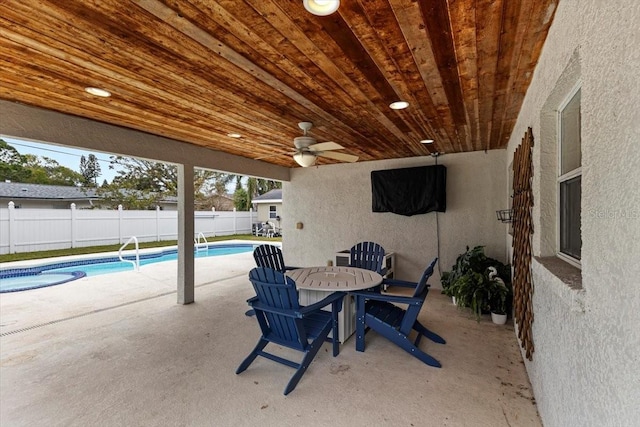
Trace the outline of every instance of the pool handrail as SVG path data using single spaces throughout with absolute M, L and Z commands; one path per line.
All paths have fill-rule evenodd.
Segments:
M 139 271 L 140 266 L 139 249 L 139 245 L 138 240 L 136 236 L 131 236 L 126 243 L 121 246 L 118 252 L 119 259 L 124 262 L 128 262 L 133 264 L 135 271 Z M 133 241 L 135 244 L 135 261 L 129 260 L 122 257 L 122 252 L 127 245 Z
M 203 232 L 199 232 L 196 239 L 194 239 L 195 246 L 196 252 L 202 249 L 207 249 L 208 247 L 208 242 Z M 203 242 L 202 244 L 200 239 L 202 236 L 202 240 L 204 240 L 204 244 Z

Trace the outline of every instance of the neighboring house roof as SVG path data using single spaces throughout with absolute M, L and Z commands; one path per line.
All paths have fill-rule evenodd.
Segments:
M 0 198 L 15 199 L 50 200 L 101 200 L 100 196 L 96 195 L 96 189 L 87 187 L 63 186 L 23 183 L 0 182 Z M 167 196 L 162 199 L 163 202 L 177 204 L 178 200 L 177 196 Z
M 178 197 L 176 196 L 166 196 L 161 199 L 162 202 L 170 203 L 174 203 L 177 204 L 178 202 Z
M 98 199 L 93 188 L 66 186 L 6 182 L 0 182 L 0 198 L 22 199 L 75 200 L 87 200 Z
M 252 203 L 282 203 L 282 189 L 273 189 L 264 194 L 258 196 L 252 199 Z
M 213 207 L 217 210 L 226 211 L 232 211 L 234 208 L 234 201 L 233 197 L 227 194 L 219 195 L 215 194 L 209 196 L 203 200 L 196 200 L 196 208 L 201 209 L 205 209 L 207 210 Z

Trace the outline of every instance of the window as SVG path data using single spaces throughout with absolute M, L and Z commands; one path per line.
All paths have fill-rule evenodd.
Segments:
M 581 118 L 580 111 L 581 95 L 580 88 L 576 87 L 570 94 L 559 110 L 559 137 L 558 208 L 558 256 L 579 267 L 582 241 L 581 236 Z
M 270 206 L 269 207 L 269 218 L 272 219 L 276 219 L 278 215 L 277 214 L 276 206 L 272 205 Z

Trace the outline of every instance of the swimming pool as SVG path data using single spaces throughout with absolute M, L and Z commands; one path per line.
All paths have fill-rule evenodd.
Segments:
M 133 263 L 120 261 L 119 256 L 108 256 L 110 257 L 77 259 L 72 261 L 58 262 L 23 268 L 13 268 L 0 270 L 0 293 L 21 291 L 62 284 L 83 277 L 125 271 L 134 271 Z M 197 248 L 194 253 L 195 257 L 199 258 L 235 254 L 249 252 L 254 249 L 255 244 L 217 244 L 209 245 L 205 248 Z M 177 259 L 177 249 L 173 248 L 156 252 L 139 254 L 140 266 Z M 127 260 L 135 261 L 135 255 L 122 256 Z

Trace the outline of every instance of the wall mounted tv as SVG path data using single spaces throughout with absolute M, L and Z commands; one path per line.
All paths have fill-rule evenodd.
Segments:
M 446 167 L 442 165 L 427 166 L 371 171 L 372 199 L 372 212 L 390 212 L 401 215 L 410 216 L 435 211 L 446 212 Z

